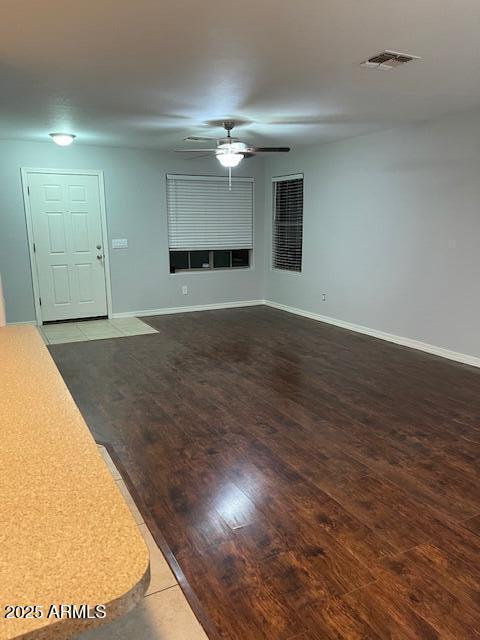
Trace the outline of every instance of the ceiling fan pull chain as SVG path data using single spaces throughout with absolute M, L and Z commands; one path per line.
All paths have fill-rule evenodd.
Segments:
M 232 189 L 232 182 L 231 171 L 232 173 L 231 167 L 227 168 L 229 169 L 229 191 L 233 190 Z

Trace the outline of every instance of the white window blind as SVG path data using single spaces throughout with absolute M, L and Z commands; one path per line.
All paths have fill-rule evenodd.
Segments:
M 273 268 L 300 272 L 302 268 L 303 216 L 303 174 L 273 178 L 273 261 Z
M 228 178 L 218 177 L 173 175 L 167 175 L 168 240 L 170 250 L 192 250 L 249 249 L 253 248 L 253 178 L 232 178 L 231 190 L 229 190 Z

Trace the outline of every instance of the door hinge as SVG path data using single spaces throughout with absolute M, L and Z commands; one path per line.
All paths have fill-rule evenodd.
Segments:
M 27 186 L 27 192 L 30 197 L 30 188 L 31 187 Z
M 41 307 L 42 305 L 42 300 L 40 296 L 39 298 L 39 303 Z
M 33 250 L 35 254 L 36 252 L 36 246 L 34 242 L 33 244 Z

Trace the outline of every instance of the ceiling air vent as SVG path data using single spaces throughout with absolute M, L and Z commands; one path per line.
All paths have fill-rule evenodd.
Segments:
M 387 50 L 376 55 L 361 63 L 362 68 L 363 67 L 378 69 L 384 69 L 389 70 L 412 61 L 419 60 L 420 56 L 418 56 Z

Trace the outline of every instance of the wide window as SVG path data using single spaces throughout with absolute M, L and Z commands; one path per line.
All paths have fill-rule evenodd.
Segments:
M 174 175 L 168 174 L 167 179 L 168 234 L 170 257 L 170 271 L 174 273 L 181 270 L 226 269 L 242 268 L 250 266 L 253 243 L 253 178 L 233 178 L 230 189 L 228 178 L 220 177 Z
M 303 174 L 273 178 L 273 245 L 272 260 L 273 268 L 290 271 L 301 272 L 302 268 L 303 216 Z

